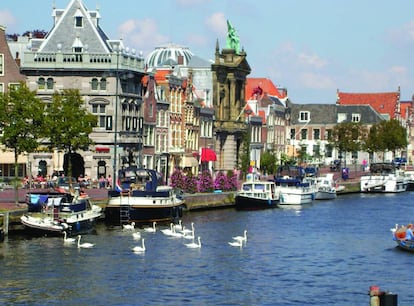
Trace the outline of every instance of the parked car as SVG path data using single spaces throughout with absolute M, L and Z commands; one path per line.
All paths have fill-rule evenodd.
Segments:
M 394 157 L 393 164 L 397 167 L 398 167 L 406 165 L 407 161 L 405 157 L 396 157 L 395 159 Z
M 69 182 L 69 177 L 59 177 L 57 182 L 57 186 L 64 189 L 64 190 L 68 190 L 70 189 Z M 79 189 L 79 184 L 76 179 L 77 178 L 72 177 L 71 182 L 70 182 L 72 186 L 73 189 Z
M 339 171 L 341 168 L 341 161 L 337 159 L 333 161 L 332 161 L 330 166 L 330 170 L 333 171 Z

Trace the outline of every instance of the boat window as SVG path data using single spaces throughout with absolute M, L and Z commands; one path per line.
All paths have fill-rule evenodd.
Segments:
M 244 183 L 243 188 L 244 191 L 248 191 L 252 190 L 252 185 L 250 184 L 245 184 Z
M 256 190 L 262 190 L 262 192 L 265 188 L 264 189 L 264 184 L 256 184 L 255 187 Z

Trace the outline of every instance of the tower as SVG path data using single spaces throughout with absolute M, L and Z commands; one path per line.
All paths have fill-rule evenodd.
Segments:
M 244 119 L 245 101 L 245 87 L 247 75 L 252 71 L 246 59 L 246 54 L 244 50 L 238 51 L 237 48 L 228 47 L 220 52 L 217 40 L 215 54 L 215 61 L 212 65 L 213 91 L 213 104 L 215 111 L 215 123 L 214 127 L 216 135 L 215 140 L 215 147 L 217 155 L 216 169 L 224 171 L 233 170 L 238 163 L 242 135 L 247 129 Z

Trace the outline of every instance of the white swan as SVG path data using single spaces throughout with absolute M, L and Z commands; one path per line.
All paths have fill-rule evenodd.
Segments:
M 247 240 L 247 230 L 244 230 L 244 235 L 242 236 L 238 236 L 232 238 L 237 241 L 246 242 Z
M 169 229 L 165 229 L 161 230 L 162 233 L 168 236 L 171 236 L 173 232 L 173 223 L 170 223 L 170 227 Z
M 135 240 L 137 240 L 141 239 L 141 233 L 139 232 L 134 232 L 132 235 Z
M 198 241 L 198 243 L 193 242 L 191 243 L 186 244 L 185 243 L 186 247 L 191 248 L 201 248 L 201 238 L 199 235 L 197 239 Z
M 133 230 L 135 227 L 135 222 L 130 223 L 132 224 L 125 224 L 123 225 L 123 229 L 128 230 Z
M 185 235 L 180 232 L 177 232 L 175 227 L 172 227 L 172 234 L 171 232 L 170 236 L 178 238 L 180 238 L 184 236 Z
M 76 238 L 69 238 L 67 237 L 67 233 L 66 231 L 62 232 L 64 233 L 64 243 L 65 243 L 69 244 L 74 243 L 76 242 Z
M 184 235 L 189 234 L 193 232 L 194 232 L 194 222 L 191 222 L 191 229 L 188 229 L 184 226 L 182 230 L 181 231 Z
M 152 227 L 150 227 L 144 228 L 144 231 L 147 232 L 152 232 L 152 233 L 156 232 L 156 222 L 154 221 L 152 225 Z
M 90 243 L 82 243 L 81 245 L 80 241 L 81 239 L 81 235 L 76 236 L 78 237 L 77 247 L 80 248 L 90 248 L 94 247 L 94 244 Z
M 180 219 L 178 224 L 176 224 L 174 225 L 174 229 L 178 230 L 182 230 L 183 229 L 182 224 L 182 220 Z
M 144 241 L 145 240 L 143 237 L 142 241 L 142 245 L 140 246 L 135 246 L 132 250 L 134 251 L 132 252 L 138 253 L 147 251 L 146 250 L 146 249 Z
M 231 246 L 238 247 L 242 248 L 243 244 L 243 241 L 241 240 L 235 240 L 227 243 Z

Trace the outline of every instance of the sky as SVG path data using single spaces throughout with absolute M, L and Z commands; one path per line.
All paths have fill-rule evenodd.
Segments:
M 251 72 L 247 77 L 268 78 L 276 85 L 287 89 L 290 100 L 298 104 L 317 103 L 332 104 L 336 102 L 337 91 L 363 93 L 396 92 L 400 86 L 400 101 L 410 100 L 414 94 L 414 1 L 404 0 L 288 0 L 160 0 L 156 1 L 124 0 L 82 0 L 89 10 L 99 9 L 101 16 L 101 27 L 110 39 L 123 39 L 125 45 L 147 55 L 157 47 L 170 43 L 174 43 L 187 47 L 196 55 L 206 60 L 213 60 L 217 39 L 221 50 L 226 47 L 227 19 L 236 29 L 240 39 L 240 44 L 246 53 Z M 52 12 L 53 6 L 64 10 L 71 0 L 0 0 L 0 24 L 6 27 L 6 34 L 21 34 L 31 29 L 50 31 L 53 25 Z

